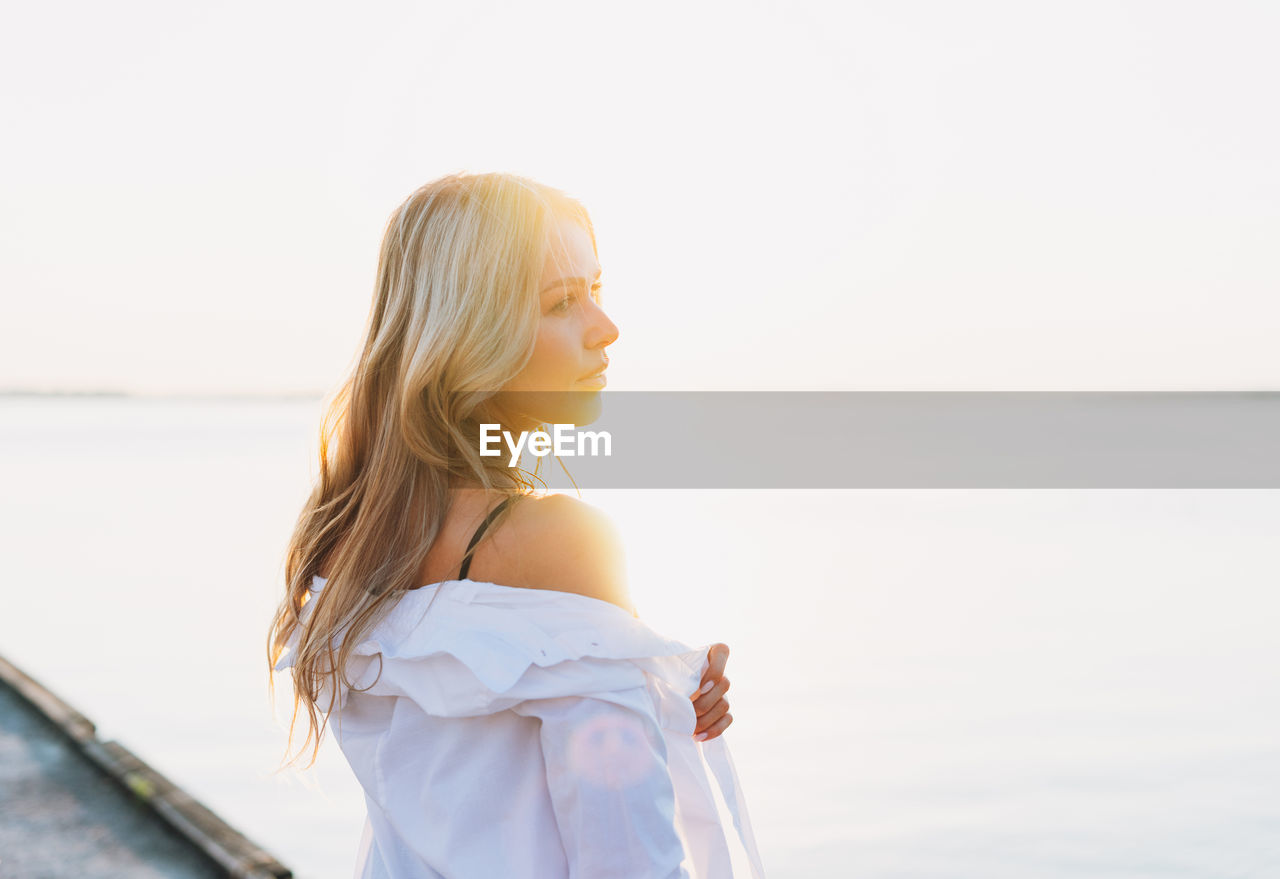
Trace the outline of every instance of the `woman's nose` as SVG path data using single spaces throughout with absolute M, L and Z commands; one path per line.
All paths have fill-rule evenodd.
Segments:
M 596 340 L 596 344 L 591 347 L 606 346 L 613 343 L 618 337 L 619 331 L 616 325 L 598 305 L 596 309 L 597 314 L 593 329 L 593 336 Z

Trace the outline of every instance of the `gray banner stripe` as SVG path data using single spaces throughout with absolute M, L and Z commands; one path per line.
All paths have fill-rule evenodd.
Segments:
M 1280 392 L 644 392 L 604 391 L 598 419 L 567 432 L 609 432 L 611 456 L 561 456 L 567 475 L 552 454 L 542 458 L 539 476 L 556 488 L 699 488 L 1280 488 Z M 537 459 L 525 450 L 520 465 L 532 471 Z M 504 462 L 511 451 L 499 441 Z

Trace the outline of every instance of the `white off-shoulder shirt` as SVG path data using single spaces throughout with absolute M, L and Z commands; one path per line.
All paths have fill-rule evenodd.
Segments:
M 341 689 L 329 727 L 363 788 L 368 815 L 356 862 L 356 879 L 715 879 L 764 875 L 737 774 L 724 735 L 701 743 L 692 738 L 697 715 L 690 699 L 708 665 L 707 649 L 665 638 L 613 603 L 571 593 L 511 587 L 472 580 L 451 580 L 407 592 L 354 650 L 347 669 L 353 687 Z M 326 580 L 316 576 L 301 612 L 304 624 Z M 290 668 L 294 651 L 289 648 L 274 668 Z

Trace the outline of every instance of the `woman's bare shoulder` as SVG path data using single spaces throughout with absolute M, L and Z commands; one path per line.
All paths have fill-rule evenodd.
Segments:
M 601 510 L 576 498 L 559 494 L 528 497 L 512 509 L 507 526 L 501 530 L 509 530 L 507 544 L 514 544 L 514 553 L 498 553 L 500 568 L 507 568 L 505 582 L 523 587 L 564 591 L 607 601 L 635 614 L 626 581 L 624 552 L 620 533 L 610 518 Z

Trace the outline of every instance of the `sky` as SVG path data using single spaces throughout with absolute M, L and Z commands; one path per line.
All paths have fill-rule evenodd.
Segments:
M 1280 7 L 1266 2 L 678 3 L 116 3 L 13 5 L 0 32 L 0 297 L 0 389 L 111 389 L 137 393 L 331 393 L 354 360 L 370 303 L 379 238 L 389 214 L 416 186 L 454 171 L 513 171 L 560 188 L 584 201 L 596 225 L 608 309 L 621 334 L 610 350 L 612 390 L 1263 390 L 1280 388 L 1277 234 L 1280 222 L 1280 120 L 1271 108 L 1280 71 Z

